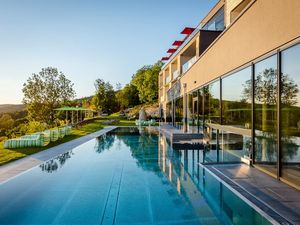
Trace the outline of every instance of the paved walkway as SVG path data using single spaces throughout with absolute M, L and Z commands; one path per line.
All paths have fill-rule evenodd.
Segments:
M 300 191 L 263 173 L 257 169 L 244 164 L 221 164 L 219 165 L 205 165 L 209 170 L 228 184 L 246 198 L 281 224 L 300 224 Z
M 82 137 L 73 140 L 56 146 L 40 152 L 34 154 L 1 166 L 0 167 L 0 183 L 2 183 L 13 177 L 46 161 L 63 153 L 67 152 L 80 145 L 86 142 L 102 135 L 116 128 L 116 126 L 108 126 L 98 131 Z

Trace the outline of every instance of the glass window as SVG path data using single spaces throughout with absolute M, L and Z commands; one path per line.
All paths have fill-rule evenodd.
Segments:
M 282 67 L 281 84 L 282 88 L 281 99 L 281 116 L 282 136 L 281 140 L 282 146 L 282 177 L 291 182 L 299 186 L 300 186 L 300 94 L 299 90 L 300 86 L 300 68 L 299 64 L 300 54 L 300 44 L 299 44 L 282 52 Z
M 256 64 L 255 65 L 255 76 L 254 95 L 255 107 L 255 163 L 261 166 L 261 167 L 275 175 L 276 175 L 277 171 L 277 146 L 276 142 L 277 114 L 277 69 L 276 67 L 277 63 L 277 59 L 276 54 Z
M 187 114 L 188 130 L 190 133 L 194 133 L 195 129 L 195 116 L 193 112 L 193 93 L 189 93 L 188 96 L 188 101 Z
M 188 99 L 188 126 L 189 132 L 193 133 L 197 133 L 198 131 L 198 100 L 198 91 L 194 91 L 193 93 L 189 94 Z
M 251 128 L 252 120 L 251 122 L 252 108 L 252 90 L 251 67 L 248 67 L 229 76 L 222 79 L 222 100 L 223 116 L 222 121 L 223 127 L 233 128 L 235 129 L 229 129 L 222 131 L 222 150 L 225 150 L 229 153 L 238 157 L 245 157 L 249 158 L 250 154 L 251 146 Z
M 204 30 L 209 30 L 220 31 L 224 30 L 224 7 L 222 7 L 202 28 Z
M 170 102 L 168 102 L 166 106 L 166 122 L 170 124 L 171 122 L 172 124 L 172 103 Z
M 203 107 L 203 88 L 202 88 L 198 90 L 198 125 L 199 123 L 198 129 L 198 133 L 203 131 L 204 114 Z
M 204 124 L 203 131 L 208 140 L 208 143 L 207 148 L 211 150 L 219 150 L 219 130 L 218 130 L 213 126 L 220 123 L 220 81 L 218 80 L 208 85 L 203 88 L 204 102 Z M 219 152 L 217 151 L 217 156 Z M 215 153 L 216 152 L 212 153 L 214 155 Z
M 208 85 L 203 88 L 205 102 L 204 113 L 206 117 L 205 116 L 205 120 L 206 124 L 215 123 L 219 124 L 220 122 L 220 82 L 219 80 L 215 82 Z
M 183 121 L 184 123 L 183 118 L 183 99 L 182 97 L 175 100 L 175 126 L 180 129 L 184 128 L 183 127 Z

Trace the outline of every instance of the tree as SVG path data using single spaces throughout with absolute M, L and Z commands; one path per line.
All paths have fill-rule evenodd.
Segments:
M 148 103 L 155 101 L 158 97 L 158 78 L 162 65 L 160 61 L 155 64 L 150 66 L 145 66 L 140 69 L 133 75 L 131 83 L 135 86 L 139 93 L 139 98 L 142 103 Z
M 14 123 L 14 121 L 12 117 L 8 114 L 3 114 L 0 118 L 0 131 L 4 130 L 8 130 L 8 129 L 12 128 L 12 127 Z
M 41 69 L 43 70 L 37 74 L 32 74 L 32 76 L 28 78 L 27 82 L 23 86 L 23 90 L 24 95 L 23 102 L 27 107 L 29 119 L 47 123 L 53 123 L 55 118 L 55 114 L 54 109 L 67 103 L 75 97 L 75 92 L 73 88 L 73 83 L 69 80 L 66 77 L 62 72 L 58 72 L 57 68 L 50 67 Z
M 136 105 L 140 104 L 138 92 L 137 87 L 131 84 L 127 84 L 123 89 L 116 93 L 117 100 L 121 109 L 126 109 L 124 108 L 132 107 Z
M 118 106 L 116 98 L 115 92 L 112 85 L 108 82 L 106 82 L 102 79 L 97 79 L 94 84 L 96 91 L 95 95 L 92 100 L 92 103 L 95 105 L 96 109 L 100 111 L 109 113 L 109 114 L 118 110 Z

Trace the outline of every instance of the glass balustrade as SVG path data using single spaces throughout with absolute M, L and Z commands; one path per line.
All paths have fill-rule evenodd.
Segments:
M 170 75 L 166 76 L 166 78 L 165 83 L 168 84 L 171 80 L 171 76 Z
M 177 78 L 178 76 L 179 78 L 180 73 L 180 72 L 181 71 L 177 70 L 173 72 L 173 80 Z
M 183 64 L 182 68 L 182 72 L 185 73 L 196 61 L 196 56 L 195 56 L 192 58 L 184 64 Z

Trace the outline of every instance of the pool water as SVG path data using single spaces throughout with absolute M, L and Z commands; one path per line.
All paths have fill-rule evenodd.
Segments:
M 0 224 L 244 224 L 270 224 L 270 222 L 239 198 L 199 164 L 201 151 L 192 154 L 188 151 L 174 151 L 166 141 L 165 137 L 133 128 L 120 128 L 116 130 L 82 145 L 4 183 L 0 187 Z

